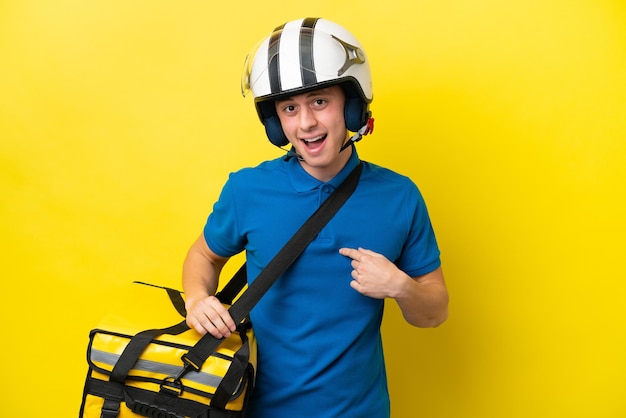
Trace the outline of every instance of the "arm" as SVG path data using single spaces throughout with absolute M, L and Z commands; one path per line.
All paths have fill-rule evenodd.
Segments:
M 448 318 L 448 302 L 449 298 L 441 267 L 424 275 L 412 278 L 398 270 L 403 275 L 408 279 L 397 281 L 400 285 L 394 297 L 400 307 L 405 318 L 411 325 L 422 327 L 435 327 L 442 324 Z
M 235 328 L 235 324 L 227 310 L 214 295 L 217 290 L 220 272 L 228 259 L 217 255 L 209 248 L 202 234 L 192 245 L 188 252 L 183 265 L 183 288 L 186 296 L 187 324 L 203 335 L 208 332 L 218 338 L 227 337 Z
M 416 277 L 411 277 L 399 269 L 395 265 L 382 255 L 362 248 L 356 249 L 342 248 L 339 253 L 352 259 L 351 264 L 353 268 L 352 275 L 353 280 L 350 284 L 355 290 L 364 295 L 374 298 L 392 298 L 396 300 L 406 321 L 413 326 L 422 327 L 435 327 L 441 324 L 448 318 L 448 294 L 441 267 L 427 274 Z

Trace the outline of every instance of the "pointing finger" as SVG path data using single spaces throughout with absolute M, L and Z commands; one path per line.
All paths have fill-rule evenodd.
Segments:
M 359 254 L 358 250 L 351 248 L 341 248 L 338 252 L 342 255 L 356 260 L 357 259 Z

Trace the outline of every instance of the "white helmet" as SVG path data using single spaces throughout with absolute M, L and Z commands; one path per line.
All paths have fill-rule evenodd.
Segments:
M 337 84 L 341 85 L 346 95 L 345 120 L 347 129 L 356 133 L 365 126 L 370 118 L 369 104 L 373 100 L 371 75 L 368 60 L 358 40 L 344 28 L 333 22 L 318 18 L 305 18 L 286 23 L 278 27 L 254 49 L 247 56 L 242 77 L 242 94 L 252 93 L 259 117 L 264 125 L 270 141 L 277 146 L 283 146 L 288 144 L 274 107 L 274 100 Z

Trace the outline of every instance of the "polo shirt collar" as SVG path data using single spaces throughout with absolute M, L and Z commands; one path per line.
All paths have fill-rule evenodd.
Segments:
M 353 145 L 352 150 L 353 152 L 348 161 L 341 171 L 333 178 L 327 182 L 323 182 L 315 178 L 304 170 L 297 158 L 291 158 L 286 162 L 287 166 L 287 171 L 291 184 L 297 192 L 304 192 L 316 189 L 325 184 L 332 186 L 334 188 L 338 187 L 341 183 L 359 163 L 359 157 L 355 147 Z

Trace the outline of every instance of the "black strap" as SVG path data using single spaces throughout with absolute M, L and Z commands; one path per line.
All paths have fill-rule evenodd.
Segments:
M 111 382 L 124 383 L 130 371 L 141 354 L 154 338 L 164 334 L 173 335 L 181 334 L 189 329 L 185 320 L 166 328 L 145 330 L 133 336 L 123 351 L 112 370 L 110 377 Z
M 245 261 L 237 272 L 233 276 L 221 290 L 215 295 L 223 304 L 232 305 L 234 300 L 247 283 L 247 269 Z
M 172 304 L 177 311 L 183 318 L 186 317 L 186 313 L 185 302 L 182 296 L 182 292 L 178 290 L 167 287 L 152 284 L 140 281 L 134 281 L 133 283 L 150 286 L 153 287 L 163 289 L 167 292 Z
M 359 163 L 335 191 L 314 213 L 291 238 L 271 261 L 266 266 L 248 288 L 230 308 L 229 312 L 235 323 L 239 323 L 246 318 L 251 310 L 265 293 L 273 284 L 299 256 L 314 238 L 345 202 L 356 188 L 362 168 L 362 163 Z M 223 339 L 217 339 L 207 332 L 183 358 L 183 362 L 198 371 L 203 363 L 219 345 Z
M 231 363 L 211 399 L 211 406 L 220 409 L 226 409 L 227 404 L 239 386 L 243 384 L 243 378 L 249 365 L 250 351 L 250 343 L 244 330 L 240 334 L 242 341 L 242 345 L 234 354 Z M 251 379 L 247 384 L 253 384 Z
M 314 213 L 283 247 L 261 272 L 248 288 L 230 308 L 229 311 L 235 323 L 241 323 L 264 294 L 297 258 L 345 202 L 356 188 L 362 168 L 362 163 L 359 163 L 335 191 Z M 167 328 L 146 330 L 134 336 L 124 350 L 113 369 L 110 378 L 112 382 L 122 383 L 147 345 L 155 338 L 164 334 L 177 335 L 189 329 L 184 321 Z M 185 370 L 192 368 L 198 371 L 203 363 L 217 348 L 223 339 L 218 339 L 207 333 L 196 343 L 182 359 L 185 363 Z M 247 282 L 247 276 L 245 263 L 220 293 L 220 300 L 224 303 L 230 304 Z M 179 292 L 165 287 L 177 310 L 182 314 L 185 309 Z M 221 390 L 216 394 L 221 402 L 227 401 L 229 390 Z M 115 399 L 109 399 L 109 409 L 112 414 L 120 401 Z M 234 381 L 225 386 L 234 388 Z

